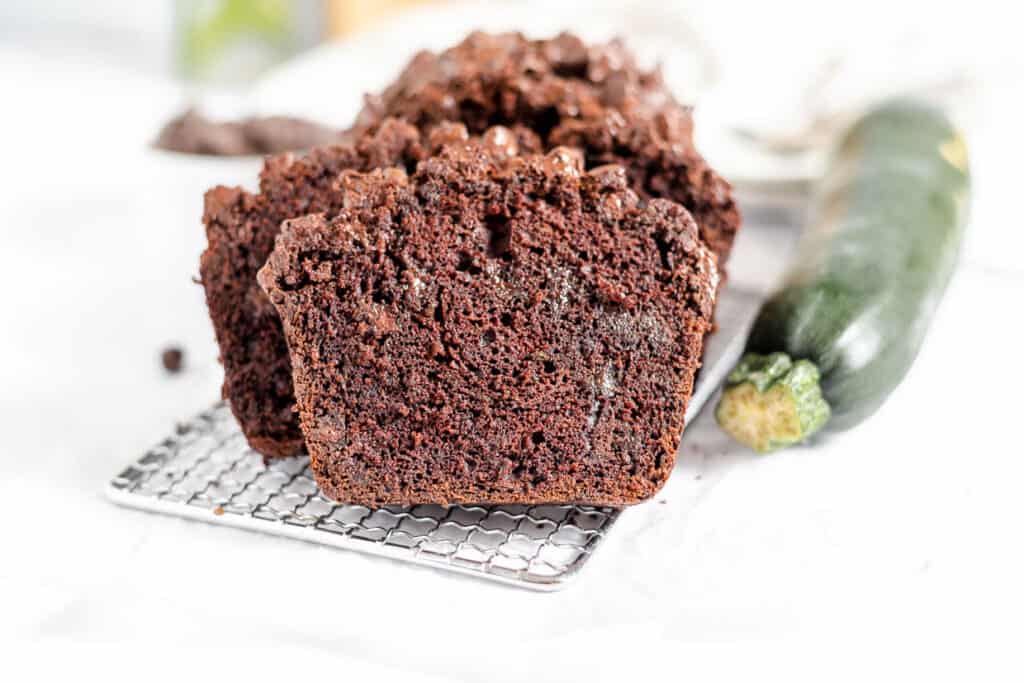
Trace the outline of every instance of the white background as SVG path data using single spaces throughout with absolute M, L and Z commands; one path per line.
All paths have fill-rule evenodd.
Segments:
M 718 52 L 727 76 L 716 106 L 761 125 L 783 125 L 778 93 L 807 77 L 829 48 L 902 42 L 882 37 L 915 35 L 914 59 L 866 62 L 859 85 L 879 86 L 964 65 L 981 85 L 964 108 L 977 182 L 976 203 L 964 257 L 921 356 L 904 384 L 871 422 L 824 444 L 759 458 L 728 443 L 706 412 L 686 433 L 678 469 L 656 501 L 627 511 L 579 582 L 558 594 L 535 594 L 301 543 L 116 508 L 99 496 L 107 479 L 169 429 L 216 398 L 221 377 L 200 288 L 190 282 L 203 241 L 199 220 L 202 190 L 219 182 L 252 182 L 257 164 L 249 160 L 196 162 L 147 149 L 160 123 L 184 104 L 180 89 L 166 74 L 166 8 L 151 15 L 99 9 L 48 23 L 25 2 L 6 6 L 0 48 L 4 158 L 0 170 L 0 283 L 4 304 L 0 337 L 0 652 L 17 679 L 55 674 L 132 678 L 368 677 L 374 680 L 739 680 L 743 678 L 803 680 L 923 679 L 1019 680 L 1024 578 L 1021 417 L 1024 275 L 1020 188 L 1022 86 L 1015 17 L 989 6 L 766 4 L 760 10 L 718 1 L 684 11 Z M 391 63 L 368 55 L 359 39 L 316 56 L 320 64 L 348 65 L 319 96 L 325 111 L 353 109 L 352 91 L 390 78 Z M 738 282 L 766 288 L 782 266 L 789 237 L 754 221 L 743 236 L 731 271 Z M 428 43 L 466 27 L 429 13 L 375 35 L 370 42 L 409 51 L 414 34 Z M 308 102 L 313 89 L 300 85 L 315 66 L 282 74 L 256 98 Z M 159 351 L 170 342 L 186 348 L 188 372 L 170 379 L 159 366 Z M 644 36 L 643 7 L 625 10 L 621 30 Z M 598 20 L 577 6 L 566 23 L 584 29 Z M 528 7 L 523 25 L 562 18 Z M 479 10 L 466 9 L 459 20 L 478 24 Z

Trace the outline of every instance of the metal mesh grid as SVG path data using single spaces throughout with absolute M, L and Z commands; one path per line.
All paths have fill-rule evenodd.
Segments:
M 274 460 L 268 465 L 248 447 L 226 404 L 221 403 L 178 427 L 176 434 L 157 445 L 112 480 L 107 493 L 116 503 L 200 519 L 210 522 L 259 530 L 450 569 L 543 590 L 558 588 L 578 571 L 593 552 L 620 512 L 616 509 L 569 505 L 511 506 L 390 506 L 374 510 L 358 505 L 339 504 L 323 496 L 317 488 L 306 457 Z

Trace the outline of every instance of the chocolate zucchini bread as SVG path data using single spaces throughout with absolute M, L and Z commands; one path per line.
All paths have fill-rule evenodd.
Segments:
M 449 145 L 408 174 L 402 168 L 340 173 L 346 205 L 332 218 L 317 213 L 286 222 L 258 279 L 280 314 L 290 350 L 298 408 L 312 466 L 321 489 L 334 499 L 367 505 L 412 504 L 576 502 L 615 505 L 635 503 L 656 493 L 673 467 L 705 333 L 710 328 L 717 282 L 716 256 L 701 243 L 694 220 L 681 205 L 662 199 L 641 202 L 620 166 L 606 166 L 585 171 L 576 152 L 560 147 L 545 155 L 513 155 L 492 140 Z
M 697 221 L 702 239 L 717 255 L 720 267 L 724 266 L 741 220 L 728 183 L 716 174 L 696 151 L 692 142 L 692 121 L 689 109 L 678 104 L 667 90 L 658 71 L 643 71 L 619 41 L 588 47 L 576 36 L 564 33 L 551 40 L 529 40 L 517 33 L 494 35 L 475 32 L 459 44 L 438 54 L 423 51 L 415 57 L 392 85 L 377 96 L 368 97 L 354 129 L 357 133 L 389 116 L 402 117 L 423 131 L 443 121 L 462 121 L 473 134 L 495 124 L 527 126 L 539 135 L 546 149 L 564 145 L 582 148 L 587 169 L 615 162 L 627 168 L 631 187 L 644 198 L 671 198 L 687 207 Z
M 386 119 L 366 132 L 356 144 L 320 148 L 301 158 L 288 154 L 268 159 L 260 176 L 260 191 L 254 195 L 239 188 L 215 187 L 206 194 L 204 215 L 208 244 L 200 259 L 200 273 L 225 372 L 223 391 L 251 447 L 268 457 L 295 455 L 304 447 L 295 406 L 290 363 L 278 315 L 256 282 L 256 273 L 267 259 L 282 221 L 316 211 L 331 216 L 349 203 L 342 172 L 395 166 L 406 170 L 443 143 L 466 138 L 465 127 L 455 125 L 436 127 L 426 140 L 411 125 Z M 529 150 L 539 148 L 538 138 L 528 131 L 497 129 L 488 132 L 489 138 Z

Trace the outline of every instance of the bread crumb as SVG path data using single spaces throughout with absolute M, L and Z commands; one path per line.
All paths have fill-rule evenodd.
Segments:
M 183 367 L 184 357 L 184 351 L 178 347 L 172 346 L 163 350 L 161 357 L 161 361 L 164 368 L 169 374 L 175 374 L 181 371 Z

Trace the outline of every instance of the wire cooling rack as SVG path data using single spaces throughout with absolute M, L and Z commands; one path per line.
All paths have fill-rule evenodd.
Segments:
M 556 590 L 575 577 L 599 545 L 621 512 L 612 508 L 572 505 L 505 506 L 391 506 L 375 509 L 335 502 L 322 495 L 316 485 L 306 457 L 273 460 L 268 466 L 247 444 L 226 404 L 220 403 L 177 427 L 176 431 L 114 477 L 105 491 L 110 499 L 122 505 L 319 543 L 436 567 L 539 590 Z M 757 305 L 753 298 L 734 291 L 720 301 L 717 314 L 720 329 L 706 348 L 701 372 L 686 418 L 689 423 L 734 363 L 742 345 L 743 331 Z
M 261 457 L 250 449 L 227 407 L 223 402 L 179 426 L 176 434 L 162 441 L 111 481 L 107 492 L 117 503 L 277 534 L 529 585 L 536 588 L 554 588 L 576 572 L 617 517 L 618 510 L 574 505 L 514 506 L 390 506 L 374 510 L 362 506 L 337 503 L 323 496 L 316 486 L 306 457 L 278 459 L 265 466 Z

